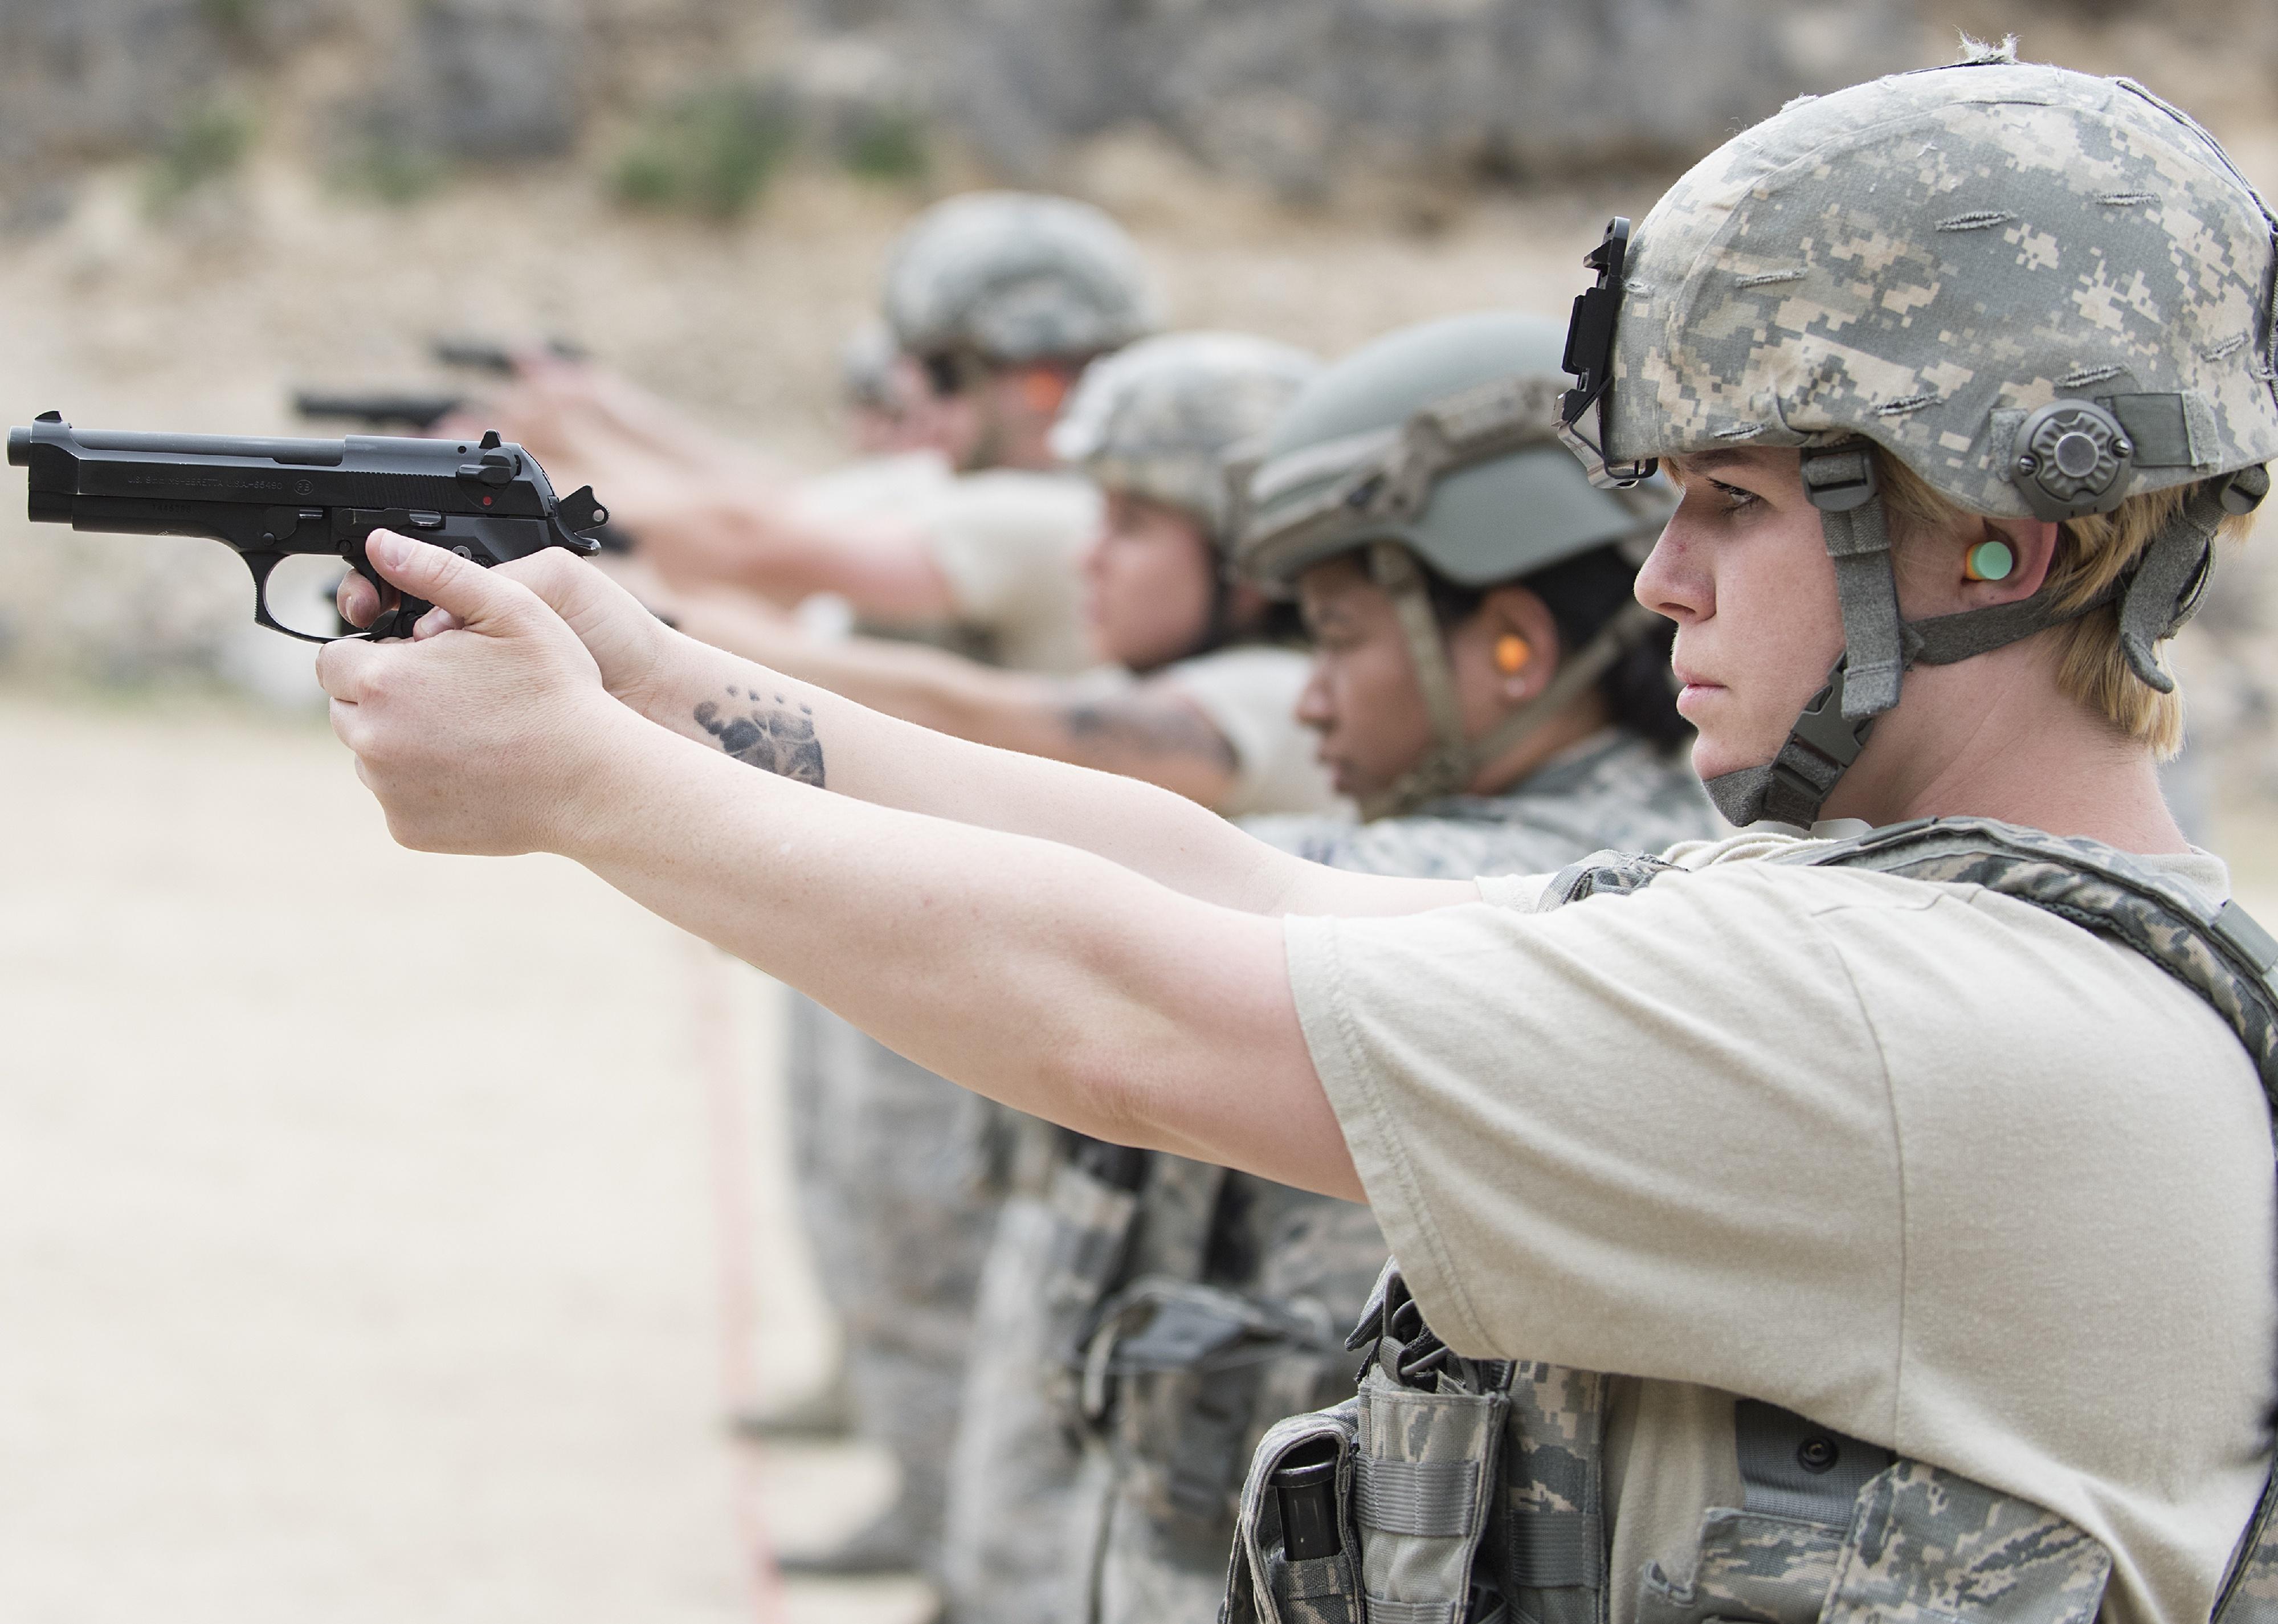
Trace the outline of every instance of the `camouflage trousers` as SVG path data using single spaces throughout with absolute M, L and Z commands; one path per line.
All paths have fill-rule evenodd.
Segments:
M 982 1268 L 998 1205 L 976 1115 L 983 1102 L 886 1048 L 822 1007 L 795 994 L 791 999 L 787 1076 L 801 1211 L 814 1246 L 824 1294 L 843 1325 L 851 1401 L 858 1435 L 887 1449 L 899 1466 L 902 1487 L 897 1513 L 917 1544 L 913 1557 L 929 1573 L 937 1573 L 947 1472 Z
M 1078 1576 L 1086 1595 L 1082 1612 L 1067 1616 L 1084 1624 L 1215 1624 L 1225 1594 L 1228 1556 L 1233 1542 L 1233 1518 L 1227 1518 L 1225 1549 L 1196 1550 L 1190 1543 L 1170 1540 L 1139 1482 L 1142 1472 L 1105 1442 L 1088 1446 L 1074 1494 L 1074 1522 L 1085 1543 L 1072 1546 L 1084 1569 Z
M 982 1273 L 951 1469 L 944 1587 L 952 1619 L 993 1624 L 1070 1624 L 1082 1601 L 1069 1553 L 1089 1545 L 1076 1539 L 1074 1481 L 1079 1459 L 1052 1378 L 1061 1364 L 1055 1317 L 1043 1291 L 1059 1224 L 1043 1191 L 1017 1189 L 1003 1204 Z

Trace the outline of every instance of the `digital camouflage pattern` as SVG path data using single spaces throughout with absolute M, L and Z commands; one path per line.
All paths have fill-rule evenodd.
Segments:
M 1901 1459 L 1874 1479 L 1860 1492 L 1823 1617 L 1828 1624 L 1941 1624 L 1954 1618 L 1996 1617 L 2009 1624 L 2089 1624 L 2096 1618 L 2110 1574 L 2111 1558 L 2100 1544 L 2060 1517 L 1921 1462 Z
M 2125 422 L 2144 425 L 2132 463 L 2097 506 L 2278 456 L 2268 298 L 2274 226 L 2267 209 L 2205 131 L 2133 82 L 1990 57 L 1805 98 L 1716 149 L 1667 193 L 1633 233 L 1615 340 L 1607 456 L 1617 462 L 1744 445 L 1814 447 L 1858 434 L 1879 443 L 1967 510 L 2020 518 L 2033 512 L 2015 480 L 2018 433 L 2029 413 L 2060 399 L 2103 402 Z
M 1264 435 L 1296 394 L 1321 369 L 1319 359 L 1295 347 L 1242 333 L 1210 332 L 1167 334 L 1141 341 L 1088 368 L 1051 435 L 1054 452 L 1106 489 L 1138 495 L 1193 515 L 1220 546 L 1226 544 L 1228 497 L 1224 463 L 1229 448 Z
M 1278 1421 L 1262 1437 L 1240 1493 L 1235 1536 L 1226 1574 L 1220 1624 L 1364 1624 L 1365 1616 L 1349 1520 L 1341 1536 L 1341 1550 L 1334 1556 L 1291 1561 L 1283 1550 L 1279 1505 L 1270 1480 L 1284 1461 L 1318 1459 L 1324 1449 L 1334 1458 L 1337 1504 L 1349 1508 L 1353 1500 L 1362 1400 L 1357 1395 L 1328 1409 Z
M 1508 1390 L 1510 1403 L 1501 1471 L 1505 1538 L 1502 1545 L 1503 1593 L 1539 1624 L 1597 1624 L 1608 1579 L 1603 1553 L 1609 1532 L 1604 1514 L 1602 1475 L 1596 1467 L 1602 1458 L 1609 1380 L 1607 1375 L 1532 1361 L 1517 1365 Z
M 884 1557 L 925 1572 L 936 1572 L 944 1529 L 946 1472 L 980 1281 L 997 1213 L 973 1120 L 975 1098 L 891 1050 L 819 1005 L 794 992 L 788 1000 L 786 1081 L 801 1218 L 816 1255 L 818 1283 L 842 1327 L 850 1407 L 856 1434 L 891 1454 L 899 1467 L 901 1494 L 883 1521 L 865 1540 Z
M 1413 1385 L 1509 1395 L 1510 1421 L 1501 1441 L 1503 1528 L 1487 1533 L 1471 1577 L 1494 1577 L 1505 1602 L 1541 1624 L 1594 1624 L 1601 1612 L 1609 1530 L 1602 1521 L 1604 1376 L 1541 1365 L 1497 1366 L 1449 1359 L 1418 1318 L 1395 1269 L 1387 1269 L 1353 1339 L 1373 1349 L 1358 1401 L 1279 1424 L 1260 1444 L 1243 1490 L 1225 1624 L 1390 1615 L 1376 1597 L 1424 1604 L 1397 1616 L 1456 1621 L 1442 1603 L 1449 1533 L 1473 1438 L 1410 1403 L 1372 1426 L 1387 1390 Z M 1680 1582 L 1650 1564 L 1640 1582 L 1638 1624 L 1703 1624 L 1741 1617 L 1789 1624 L 2088 1624 L 2098 1616 L 2113 1566 L 2108 1551 L 2061 1516 L 1939 1467 L 1826 1434 L 1773 1406 L 1736 1403 L 1735 1436 L 1747 1505 L 1706 1510 L 1690 1576 Z M 1976 885 L 2042 908 L 2132 947 L 2200 994 L 2239 1035 L 2278 1102 L 2278 943 L 2233 904 L 2212 905 L 2195 890 L 2105 845 L 1977 818 L 1923 819 L 1767 857 L 1790 865 L 1861 868 L 1933 883 Z M 1266 1475 L 1293 1443 L 1326 1436 L 1360 1456 L 1345 1508 L 1367 1593 L 1291 1600 Z M 1680 870 L 1663 861 L 1608 850 L 1556 875 L 1539 907 L 1634 893 Z M 2221 1624 L 2278 1614 L 2278 1544 L 2267 1524 L 2267 1486 Z M 1403 1460 L 1441 1459 L 1437 1473 L 1406 1472 L 1403 1492 L 1439 1500 L 1440 1518 L 1389 1516 L 1371 1498 L 1369 1456 L 1391 1437 Z M 1793 1446 L 1815 1432 L 1827 1446 L 1816 1463 Z
M 1453 877 L 1556 872 L 1586 846 L 1651 852 L 1686 840 L 1726 833 L 1684 756 L 1663 752 L 1633 734 L 1609 731 L 1573 746 L 1503 795 L 1454 795 L 1428 804 L 1411 816 L 1365 823 L 1287 816 L 1242 819 L 1242 828 L 1267 843 L 1307 860 L 1357 871 L 1417 877 Z
M 1845 1539 L 1804 1537 L 1792 1521 L 1719 1510 L 1704 1525 L 1699 1572 L 1683 1590 L 1649 1571 L 1641 1593 L 1640 1624 L 1690 1624 L 1739 1613 L 1805 1624 L 1822 1617 L 1816 1603 L 1780 1612 L 1770 1598 L 1786 1582 L 1808 1601 L 1834 1582 L 1824 1619 L 1924 1620 L 1979 1616 L 2051 1624 L 2093 1619 L 2110 1573 L 2110 1556 L 2091 1539 L 2053 1514 L 1920 1462 L 1900 1460 L 1866 1484 Z M 1789 865 L 1861 868 L 1932 883 L 1975 885 L 2048 910 L 2131 947 L 2199 994 L 2240 1038 L 2278 1107 L 2278 943 L 2234 903 L 2212 904 L 2196 890 L 2110 846 L 1979 817 L 1916 820 L 1768 858 Z M 1608 851 L 1580 862 L 1554 878 L 1541 906 L 1634 892 L 1677 870 L 1661 861 Z M 2247 1541 L 2223 1624 L 2278 1617 L 2278 1536 L 2264 1520 Z M 2257 1515 L 2266 1518 L 2273 1493 L 2267 1485 Z
M 1224 1624 L 1311 1623 L 1393 1618 L 1426 1624 L 1514 1615 L 1546 1624 L 1599 1624 L 1604 1616 L 1608 1533 L 1602 1519 L 1606 1375 L 1555 1367 L 1452 1360 L 1416 1318 L 1398 1274 L 1390 1270 L 1354 1339 L 1372 1344 L 1357 1399 L 1277 1425 L 1262 1441 L 1243 1489 Z M 1856 1490 L 1783 1499 L 1776 1484 L 1754 1474 L 1744 1443 L 1740 1466 L 1747 1506 L 1708 1508 L 1688 1575 L 1681 1582 L 1652 1563 L 1641 1575 L 1637 1624 L 1708 1624 L 1740 1618 L 1789 1624 L 2086 1624 L 2097 1618 L 2112 1566 L 2107 1551 L 2065 1519 L 1946 1471 L 1877 1450 Z M 1288 1562 L 1269 1476 L 1297 1447 L 1326 1440 L 1341 1452 L 1340 1505 L 1347 1550 L 1335 1562 Z M 1771 1406 L 1744 1405 L 1779 1421 L 1810 1424 Z M 1505 1487 L 1497 1505 L 1479 1491 L 1500 1476 Z
M 2251 1542 L 2243 1551 L 2231 1590 L 2215 1613 L 2213 1624 L 2270 1624 L 2278 1619 L 2278 1528 L 2272 1525 L 2278 1521 L 2278 1507 L 2274 1507 L 2273 1498 L 2278 1485 L 2267 1486 L 2254 1527 L 2250 1529 Z
M 947 199 L 923 211 L 902 234 L 889 260 L 882 311 L 901 349 L 915 356 L 968 352 L 990 362 L 1015 363 L 1050 358 L 1077 359 L 1113 349 L 1154 331 L 1159 325 L 1156 302 L 1136 246 L 1114 219 L 1092 205 L 1063 197 L 1014 192 L 975 192 Z

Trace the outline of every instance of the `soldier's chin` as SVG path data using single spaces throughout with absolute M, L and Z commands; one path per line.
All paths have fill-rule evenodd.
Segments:
M 1785 734 L 1768 739 L 1735 737 L 1744 731 L 1725 718 L 1693 718 L 1697 732 L 1690 759 L 1696 773 L 1704 781 L 1729 773 L 1767 765 L 1777 757 Z

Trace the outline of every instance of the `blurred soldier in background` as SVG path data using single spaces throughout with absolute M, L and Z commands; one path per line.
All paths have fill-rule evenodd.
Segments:
M 1060 456 L 1095 481 L 1105 497 L 1101 531 L 1086 560 L 1087 615 L 1100 666 L 1074 678 L 1005 670 L 909 642 L 813 638 L 790 617 L 754 612 L 748 594 L 673 594 L 658 601 L 690 634 L 887 712 L 964 738 L 1149 780 L 1227 814 L 1332 811 L 1337 798 L 1295 712 L 1307 673 L 1296 615 L 1257 588 L 1232 581 L 1226 559 L 1227 496 L 1220 462 L 1228 448 L 1262 433 L 1319 364 L 1290 347 L 1237 333 L 1185 333 L 1150 339 L 1096 364 L 1085 375 L 1052 437 Z
M 1299 395 L 1266 439 L 1233 553 L 1248 583 L 1300 601 L 1318 650 L 1299 707 L 1338 783 L 1374 815 L 1365 825 L 1317 816 L 1249 818 L 1243 827 L 1281 848 L 1345 869 L 1426 877 L 1552 869 L 1604 846 L 1654 849 L 1722 827 L 1678 748 L 1691 732 L 1676 713 L 1666 651 L 1671 629 L 1632 601 L 1636 558 L 1667 512 L 1660 494 L 1597 492 L 1554 435 L 1563 328 L 1522 314 L 1482 312 L 1403 329 L 1338 362 Z M 1264 1428 L 1350 1382 L 1342 1337 L 1384 1262 L 1387 1247 L 1365 1208 L 1203 1164 L 1066 1136 L 1046 1197 L 1008 1202 L 983 1280 L 975 1352 L 952 1470 L 947 1568 L 952 1615 L 998 1624 L 1205 1624 L 1218 1613 L 1242 1467 Z
M 1157 326 L 1156 303 L 1135 244 L 1105 213 L 1067 199 L 1019 193 L 974 193 L 928 209 L 904 232 L 889 261 L 881 306 L 899 359 L 888 373 L 921 372 L 925 383 L 911 432 L 931 444 L 959 477 L 895 486 L 875 503 L 821 501 L 642 391 L 577 366 L 541 364 L 485 417 L 552 466 L 556 461 L 610 492 L 613 515 L 640 538 L 643 559 L 677 587 L 736 586 L 787 606 L 826 592 L 844 600 L 864 624 L 898 630 L 953 628 L 975 651 L 1016 669 L 1071 672 L 1090 663 L 1077 563 L 1098 530 L 1098 496 L 1088 482 L 1060 469 L 1049 433 L 1083 366 Z
M 850 441 L 862 458 L 891 457 L 915 453 L 938 459 L 939 431 L 929 410 L 931 393 L 923 367 L 915 358 L 903 354 L 883 319 L 861 323 L 842 343 L 839 353 L 841 381 Z
M 830 646 L 759 625 L 791 667 L 940 726 L 1150 779 L 1210 802 L 1255 809 L 1327 811 L 1336 799 L 1292 714 L 1306 672 L 1302 654 L 1260 640 L 1275 623 L 1264 594 L 1224 585 L 1225 492 L 1219 465 L 1228 447 L 1265 429 L 1318 364 L 1300 351 L 1239 335 L 1194 333 L 1150 341 L 1094 368 L 1068 411 L 1060 444 L 1105 489 L 1107 517 L 1091 568 L 1100 648 L 1127 667 L 1072 680 L 998 672 L 936 650 L 861 641 Z M 813 1119 L 810 1221 L 847 1329 L 853 1406 L 864 1426 L 903 1461 L 906 1488 L 895 1511 L 844 1550 L 786 1564 L 795 1572 L 852 1572 L 916 1564 L 929 1568 L 986 1236 L 995 1207 L 979 1190 L 1040 1187 L 1061 1136 L 985 1107 L 802 1000 L 792 1060 Z M 701 601 L 685 607 L 692 633 L 733 647 L 749 617 L 721 632 Z
M 868 659 L 882 678 L 908 655 L 977 682 L 992 675 L 944 653 L 865 640 L 820 670 L 829 642 L 795 632 L 767 609 L 805 604 L 809 625 L 847 623 L 931 639 L 1022 671 L 1072 675 L 1095 663 L 1084 616 L 1082 558 L 1103 532 L 1100 492 L 1054 452 L 1050 433 L 1084 367 L 1155 327 L 1156 303 L 1135 244 L 1100 210 L 1060 197 L 983 192 L 948 199 L 921 214 L 892 249 L 883 288 L 881 337 L 858 333 L 841 356 L 865 458 L 820 479 L 790 482 L 626 381 L 542 360 L 487 418 L 539 455 L 607 484 L 615 517 L 640 538 L 638 569 L 696 634 L 812 661 L 817 679 L 855 682 Z M 808 1001 L 792 997 L 786 1072 L 803 1214 L 845 1342 L 844 1390 L 854 1429 L 895 1456 L 902 1480 L 895 1504 L 838 1549 L 782 1557 L 789 1572 L 845 1574 L 933 1568 L 942 1525 L 942 1487 L 982 1252 L 1018 1145 L 1006 1119 Z M 808 1436 L 832 1424 L 834 1404 L 804 1401 L 740 1422 L 755 1436 Z M 1238 729 L 1253 762 L 1274 753 L 1263 722 Z M 1190 701 L 1168 703 L 1190 739 L 1212 734 Z M 1280 805 L 1324 805 L 1326 784 L 1307 762 L 1304 795 Z M 1238 693 L 1228 702 L 1247 717 L 1266 708 Z M 1112 732 L 1117 695 L 1098 693 Z

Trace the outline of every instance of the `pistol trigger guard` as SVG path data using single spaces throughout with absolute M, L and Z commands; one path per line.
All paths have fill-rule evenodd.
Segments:
M 255 622 L 261 627 L 282 633 L 297 640 L 321 644 L 336 640 L 298 631 L 278 621 L 271 612 L 267 601 L 267 587 L 270 576 L 286 555 L 269 552 L 240 553 L 252 575 L 256 589 Z

